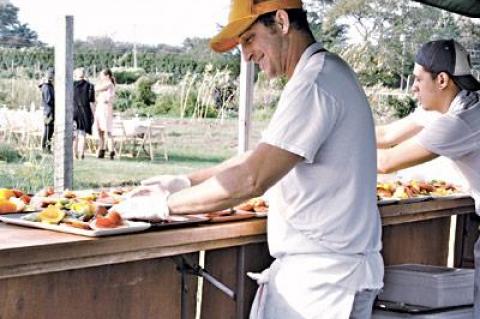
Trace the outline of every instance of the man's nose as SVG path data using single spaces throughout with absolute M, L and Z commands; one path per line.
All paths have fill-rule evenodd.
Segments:
M 418 85 L 414 82 L 411 87 L 411 92 L 414 93 L 418 92 Z
M 248 62 L 250 62 L 253 56 L 253 55 L 250 50 L 246 49 L 242 44 L 241 48 L 241 52 L 244 60 Z

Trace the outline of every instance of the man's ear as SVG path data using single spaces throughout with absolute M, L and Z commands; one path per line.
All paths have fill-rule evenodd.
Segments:
M 449 84 L 453 84 L 454 83 L 452 78 L 445 72 L 441 72 L 437 75 L 436 82 L 440 89 L 444 89 L 448 87 Z
M 285 10 L 277 10 L 275 18 L 276 23 L 279 28 L 280 32 L 283 34 L 287 34 L 289 30 L 290 26 L 290 24 L 288 14 Z

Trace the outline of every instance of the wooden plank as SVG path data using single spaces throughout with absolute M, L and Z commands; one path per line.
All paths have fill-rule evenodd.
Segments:
M 197 251 L 223 248 L 262 242 L 266 242 L 266 219 L 253 219 L 244 221 L 220 224 L 203 225 L 196 227 L 149 232 L 96 239 L 73 235 L 0 224 L 0 278 L 27 275 L 97 266 L 101 265 L 170 256 Z M 455 201 L 440 201 L 443 205 L 434 204 L 435 211 L 427 211 L 433 207 L 421 203 L 405 205 L 406 213 L 401 211 L 401 207 L 396 207 L 394 212 L 390 211 L 390 218 L 387 210 L 387 217 L 383 218 L 385 226 L 406 223 L 406 228 L 425 220 L 444 219 L 453 214 L 473 211 L 473 204 L 471 200 L 465 201 Z M 380 207 L 380 211 L 383 216 L 387 207 Z M 398 238 L 402 241 L 405 234 L 400 233 Z M 452 207 L 452 202 L 457 206 Z M 426 210 L 421 213 L 420 209 Z
M 252 62 L 246 62 L 241 53 L 240 85 L 239 102 L 239 130 L 238 153 L 241 154 L 248 150 L 249 146 L 251 122 L 251 113 L 253 102 L 254 74 L 254 66 Z
M 72 189 L 73 183 L 73 151 L 72 147 L 73 141 L 73 137 L 72 133 L 73 127 L 73 46 L 74 42 L 73 33 L 73 16 L 65 16 L 61 21 L 59 37 L 55 45 L 55 111 L 54 134 L 55 145 L 54 150 L 54 187 L 56 191 L 61 191 L 65 189 Z
M 455 245 L 454 266 L 462 268 L 474 268 L 474 253 L 473 253 L 475 244 L 479 237 L 480 233 L 479 229 L 480 221 L 480 217 L 475 214 L 474 212 L 469 215 L 457 216 L 457 228 L 456 232 Z
M 239 312 L 236 302 L 216 288 L 209 284 L 204 282 L 201 312 L 201 318 L 218 319 L 239 319 L 248 318 L 253 300 L 257 287 L 256 283 L 245 275 L 247 271 L 260 272 L 269 266 L 273 260 L 268 253 L 268 248 L 266 243 L 248 245 L 244 247 L 244 253 L 243 264 L 237 264 L 241 255 L 236 247 L 210 251 L 206 251 L 205 264 L 205 268 L 214 276 L 231 288 L 237 287 L 236 292 L 242 294 L 236 298 L 240 299 L 243 309 Z M 242 268 L 243 278 L 238 278 L 238 267 Z M 243 282 L 243 286 L 238 286 L 238 281 Z
M 120 319 L 143 318 L 180 318 L 180 275 L 177 271 L 174 263 L 167 258 L 137 262 L 103 266 L 99 267 L 0 280 L 0 317 L 5 319 L 14 318 L 58 319 L 113 318 Z M 188 287 L 187 306 L 192 319 L 195 312 L 196 289 L 197 281 L 196 277 L 188 276 L 187 281 Z M 196 253 L 190 258 L 198 258 Z
M 394 225 L 383 227 L 383 248 L 382 252 L 384 259 L 385 265 L 390 265 L 406 263 L 414 263 L 446 266 L 448 257 L 449 230 L 450 224 L 450 216 L 424 221 Z
M 445 217 L 455 215 L 460 215 L 471 214 L 474 209 L 472 206 L 464 206 L 466 207 L 453 208 L 441 210 L 433 211 L 421 212 L 411 213 L 399 214 L 395 216 L 385 217 L 382 218 L 382 222 L 383 226 L 407 223 Z
M 474 207 L 474 203 L 472 198 L 459 198 L 457 199 L 440 199 L 432 200 L 421 202 L 414 203 L 400 204 L 386 205 L 379 208 L 381 213 L 382 218 L 392 217 L 396 216 L 405 215 L 410 215 L 418 213 L 431 212 L 442 210 L 456 209 L 460 208 L 469 207 Z
M 261 219 L 222 224 L 217 224 L 181 229 L 157 231 L 95 239 L 72 235 L 0 224 L 0 274 L 0 278 L 87 267 L 137 260 L 148 259 L 210 249 L 215 249 L 265 241 L 265 220 Z M 12 242 L 11 238 L 17 238 Z

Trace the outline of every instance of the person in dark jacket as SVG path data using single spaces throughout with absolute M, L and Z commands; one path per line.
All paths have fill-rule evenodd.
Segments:
M 54 119 L 55 107 L 54 90 L 53 81 L 54 77 L 54 73 L 53 69 L 49 69 L 46 73 L 44 78 L 39 86 L 42 96 L 42 103 L 44 119 L 44 132 L 42 138 L 42 150 L 49 153 L 51 152 L 51 142 L 54 130 Z
M 85 138 L 86 134 L 92 134 L 92 128 L 94 120 L 94 115 L 95 92 L 93 84 L 92 84 L 85 79 L 85 72 L 83 68 L 79 68 L 74 71 L 74 97 L 73 120 L 74 129 L 73 132 L 73 152 L 76 158 L 84 159 L 85 143 Z

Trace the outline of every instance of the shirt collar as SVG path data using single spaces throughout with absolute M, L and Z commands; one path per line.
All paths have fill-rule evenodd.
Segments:
M 292 75 L 292 78 L 303 69 L 306 65 L 310 57 L 314 54 L 321 49 L 323 49 L 323 44 L 319 42 L 315 42 L 305 49 L 305 50 L 302 54 L 296 66 Z
M 449 108 L 448 113 L 456 113 L 462 110 L 463 110 L 467 109 L 476 104 L 479 103 L 479 97 L 478 93 L 464 90 L 461 90 L 457 95 L 452 102 Z

